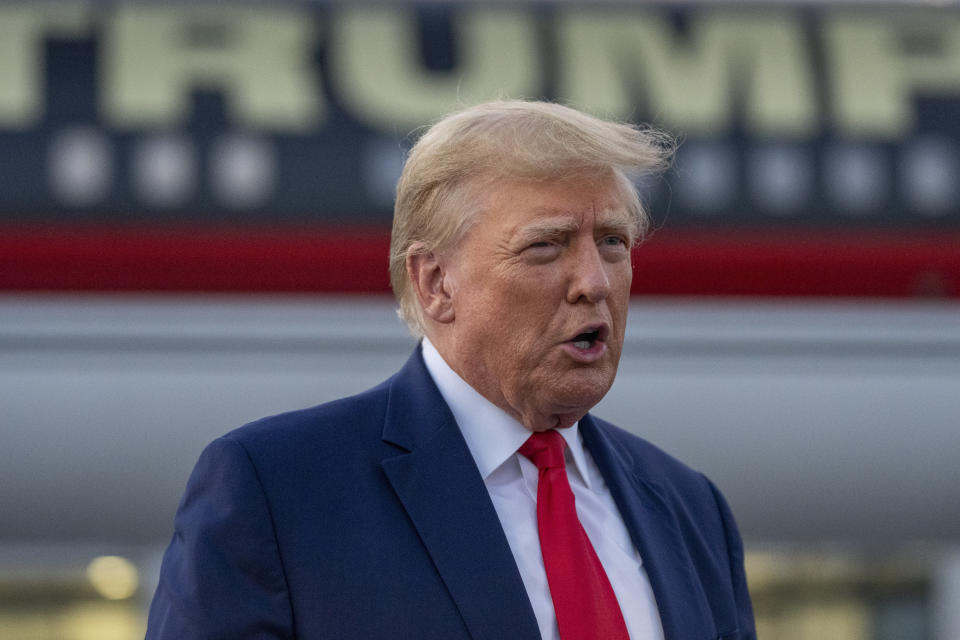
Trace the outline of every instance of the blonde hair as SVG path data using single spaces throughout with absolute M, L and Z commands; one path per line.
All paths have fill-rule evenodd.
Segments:
M 642 237 L 650 223 L 628 174 L 658 171 L 667 168 L 675 148 L 672 136 L 647 128 L 603 120 L 559 104 L 516 100 L 500 100 L 472 106 L 449 115 L 430 127 L 411 149 L 397 187 L 390 250 L 391 285 L 399 303 L 398 313 L 416 337 L 423 336 L 423 315 L 407 274 L 406 263 L 409 250 L 428 252 L 456 246 L 478 212 L 483 188 L 498 180 L 556 181 L 581 176 L 613 174 L 623 192 L 625 203 L 635 223 L 635 240 Z

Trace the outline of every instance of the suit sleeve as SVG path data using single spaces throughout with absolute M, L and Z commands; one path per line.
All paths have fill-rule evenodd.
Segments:
M 744 551 L 742 541 L 730 507 L 721 493 L 711 481 L 707 480 L 719 510 L 724 530 L 727 552 L 731 574 L 731 584 L 737 610 L 739 635 L 736 637 L 743 640 L 756 640 L 755 623 L 747 582 L 744 565 Z
M 216 440 L 204 450 L 191 476 L 176 514 L 174 535 L 163 559 L 159 583 L 148 617 L 147 640 L 236 639 L 276 639 L 293 637 L 291 606 L 268 503 L 251 459 L 242 445 L 228 436 Z

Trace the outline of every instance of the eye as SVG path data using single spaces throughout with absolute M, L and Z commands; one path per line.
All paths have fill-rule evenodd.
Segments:
M 526 246 L 526 250 L 539 250 L 556 249 L 566 245 L 567 241 L 565 237 L 554 234 L 542 235 L 534 239 L 532 237 Z
M 622 247 L 626 248 L 628 245 L 626 238 L 618 235 L 610 235 L 604 236 L 601 240 L 601 244 L 606 247 Z
M 542 239 L 531 242 L 527 244 L 523 251 L 524 258 L 532 263 L 543 263 L 548 262 L 556 258 L 559 254 L 561 250 L 561 244 L 557 241 L 546 239 Z
M 620 234 L 610 234 L 601 237 L 598 243 L 598 249 L 607 261 L 614 262 L 619 262 L 629 258 L 630 252 L 630 243 L 628 238 Z
M 559 244 L 551 241 L 538 241 L 529 244 L 526 249 L 526 251 L 538 254 L 543 254 L 555 251 L 559 249 Z

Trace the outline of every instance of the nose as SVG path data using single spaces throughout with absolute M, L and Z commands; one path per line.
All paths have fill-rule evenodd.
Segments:
M 611 286 L 606 263 L 603 259 L 597 246 L 592 242 L 584 242 L 582 250 L 572 253 L 571 276 L 567 299 L 569 303 L 574 304 L 583 300 L 595 304 L 605 300 L 609 294 Z

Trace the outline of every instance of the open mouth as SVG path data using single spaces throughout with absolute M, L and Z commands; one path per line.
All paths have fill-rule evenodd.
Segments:
M 590 349 L 605 339 L 607 331 L 604 326 L 593 327 L 576 335 L 571 341 L 574 347 L 578 349 L 586 350 Z

